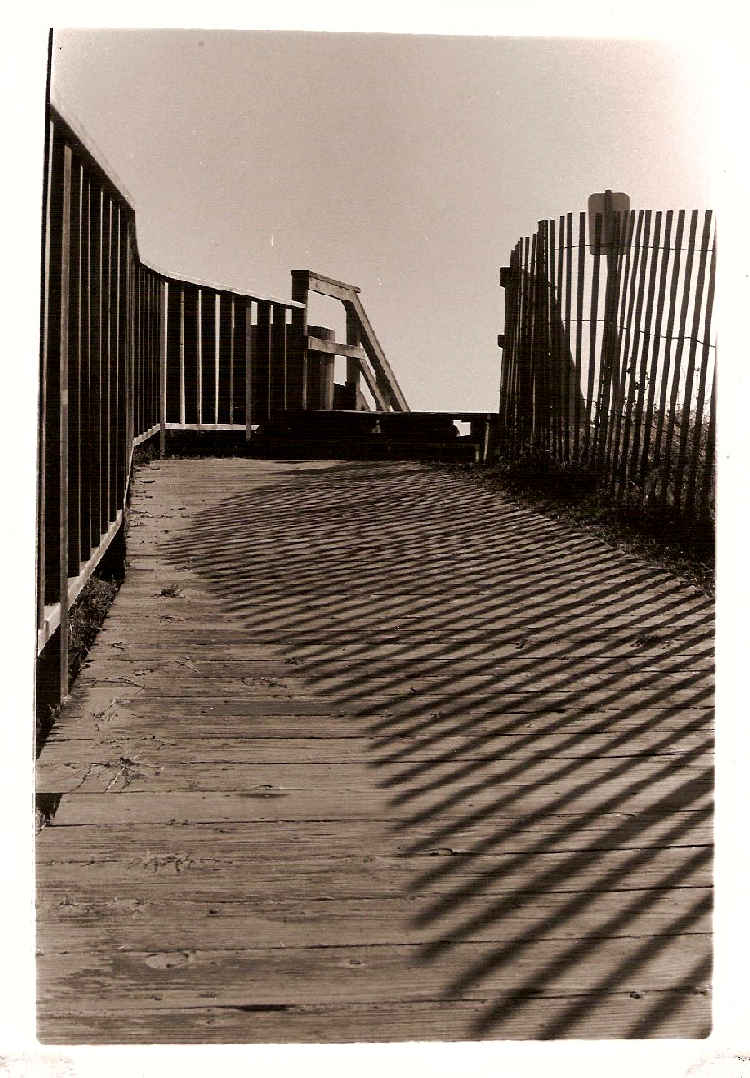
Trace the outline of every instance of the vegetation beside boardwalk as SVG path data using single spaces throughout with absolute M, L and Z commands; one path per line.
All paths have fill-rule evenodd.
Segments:
M 710 596 L 715 594 L 715 532 L 713 520 L 688 518 L 673 509 L 651 501 L 647 495 L 624 502 L 616 502 L 594 472 L 582 465 L 561 462 L 541 450 L 531 450 L 522 455 L 504 456 L 484 467 L 445 465 L 439 467 L 457 468 L 483 483 L 563 524 L 589 532 L 613 547 L 638 555 L 668 570 Z

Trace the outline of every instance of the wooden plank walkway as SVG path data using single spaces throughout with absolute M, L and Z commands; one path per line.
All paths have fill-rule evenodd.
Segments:
M 317 1042 L 503 1038 L 704 1037 L 710 1030 L 712 777 L 712 605 L 671 575 L 518 506 L 466 476 L 411 463 L 272 462 L 216 459 L 156 461 L 134 480 L 128 578 L 38 764 L 38 789 L 60 801 L 37 844 L 39 1037 L 44 1043 Z

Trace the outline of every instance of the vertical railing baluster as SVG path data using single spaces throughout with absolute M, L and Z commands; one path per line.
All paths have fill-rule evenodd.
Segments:
M 185 290 L 184 286 L 180 286 L 179 292 L 180 312 L 179 335 L 179 422 L 182 427 L 186 422 L 186 410 L 185 395 L 186 391 L 185 382 Z
M 197 421 L 199 429 L 202 425 L 203 421 L 203 323 L 203 289 L 197 288 L 197 324 L 196 328 L 197 364 L 197 400 L 198 416 Z
M 70 211 L 69 216 L 69 290 L 68 313 L 68 424 L 68 546 L 67 559 L 69 576 L 77 576 L 81 561 L 81 424 L 82 408 L 81 379 L 82 341 L 82 206 L 83 202 L 82 165 L 74 159 L 71 170 Z
M 167 395 L 167 360 L 169 284 L 163 279 L 160 283 L 160 344 L 160 414 L 159 419 L 160 423 L 159 450 L 160 458 L 164 459 L 166 452 Z
M 112 199 L 105 193 L 104 228 L 103 278 L 102 290 L 103 302 L 103 358 L 104 366 L 103 389 L 104 420 L 103 435 L 104 442 L 103 463 L 103 482 L 100 527 L 101 534 L 107 532 L 110 515 L 110 500 L 112 457 L 111 431 L 112 417 L 112 336 L 111 313 L 111 286 L 112 264 L 111 250 L 112 236 Z
M 80 425 L 81 459 L 80 473 L 81 491 L 80 497 L 81 517 L 79 559 L 85 563 L 88 559 L 94 544 L 91 532 L 93 472 L 93 457 L 92 450 L 93 436 L 91 358 L 91 214 L 90 203 L 91 187 L 82 167 L 81 214 L 81 286 L 80 357 L 81 421 Z
M 255 419 L 254 384 L 253 378 L 254 362 L 253 333 L 253 303 L 249 298 L 245 303 L 245 412 L 246 442 L 251 438 L 251 426 Z

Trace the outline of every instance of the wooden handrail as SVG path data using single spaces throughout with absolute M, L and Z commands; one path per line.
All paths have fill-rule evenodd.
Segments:
M 123 185 L 116 178 L 79 124 L 75 129 L 54 105 L 48 103 L 43 225 L 44 257 L 41 311 L 37 584 L 37 653 L 45 658 L 39 684 L 52 707 L 67 693 L 68 610 L 117 535 L 124 521 L 133 449 L 159 433 L 162 456 L 168 430 L 234 430 L 249 435 L 252 425 L 280 410 L 303 405 L 302 380 L 304 303 L 257 293 L 245 293 L 164 273 L 142 261 L 138 251 L 135 211 Z
M 360 346 L 325 340 L 312 335 L 308 334 L 307 339 L 307 349 L 315 351 L 355 359 L 362 361 L 366 360 L 367 356 L 365 350 Z
M 360 289 L 356 286 L 342 282 L 310 270 L 292 270 L 292 296 L 307 307 L 309 291 L 340 300 L 344 305 L 347 318 L 347 346 L 336 343 L 335 352 L 330 346 L 320 350 L 346 356 L 351 362 L 347 367 L 347 383 L 354 388 L 359 398 L 359 374 L 363 376 L 380 409 L 409 412 L 409 406 L 370 322 L 360 298 Z M 372 370 L 368 369 L 368 365 L 357 349 L 362 349 Z M 306 332 L 306 316 L 303 324 Z
M 160 279 L 171 283 L 191 285 L 215 292 L 221 295 L 232 296 L 256 302 L 279 304 L 289 309 L 305 307 L 305 305 L 292 300 L 254 291 L 242 291 L 223 285 L 193 277 L 186 277 L 163 271 L 149 262 L 140 259 L 142 266 L 150 270 Z
M 48 670 L 55 691 L 44 693 L 53 706 L 67 695 L 68 609 L 119 532 L 125 516 L 133 449 L 158 433 L 163 456 L 168 430 L 243 431 L 249 439 L 252 427 L 284 411 L 307 408 L 308 358 L 316 355 L 317 401 L 333 407 L 332 355 L 345 356 L 355 404 L 361 405 L 360 372 L 381 410 L 409 411 L 406 402 L 361 304 L 357 287 L 307 271 L 294 271 L 292 300 L 245 292 L 165 273 L 142 261 L 138 250 L 135 211 L 123 185 L 117 181 L 80 125 L 75 128 L 48 101 L 43 225 L 44 263 L 41 315 L 37 578 L 37 652 L 56 655 Z M 307 326 L 307 296 L 313 290 L 342 300 L 347 310 L 347 343 L 339 344 Z

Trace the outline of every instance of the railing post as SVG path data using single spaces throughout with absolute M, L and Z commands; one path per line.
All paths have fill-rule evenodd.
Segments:
M 308 361 L 307 344 L 308 324 L 309 270 L 292 270 L 291 298 L 294 302 L 304 304 L 302 308 L 292 308 L 292 333 L 294 344 L 294 357 L 292 365 L 296 387 L 292 395 L 292 406 L 296 406 L 305 411 L 308 407 L 307 387 L 308 383 Z
M 307 399 L 312 408 L 328 411 L 333 410 L 335 356 L 329 353 L 312 350 L 308 350 L 308 372 Z M 335 338 L 334 330 L 318 326 L 308 327 L 310 335 L 322 340 L 334 342 Z
M 71 208 L 72 152 L 69 146 L 64 147 L 64 168 L 61 251 L 60 292 L 59 385 L 60 397 L 59 432 L 59 594 L 60 612 L 59 635 L 59 687 L 60 701 L 68 695 L 69 608 L 68 603 L 68 378 L 68 348 L 70 260 L 70 224 Z
M 164 459 L 166 448 L 166 406 L 167 384 L 167 323 L 168 281 L 162 280 L 160 291 L 160 431 L 160 458 Z
M 346 386 L 348 398 L 352 408 L 357 411 L 360 393 L 361 367 L 359 360 L 348 357 L 346 361 Z M 360 339 L 359 320 L 349 306 L 346 306 L 346 343 L 355 346 L 360 346 Z
M 53 156 L 57 134 L 54 123 L 50 120 L 47 127 L 46 165 L 44 191 L 44 236 L 42 286 L 40 380 L 38 423 L 38 450 L 37 469 L 38 473 L 37 508 L 37 630 L 41 632 L 44 622 L 44 609 L 46 597 L 47 568 L 46 563 L 47 551 L 46 518 L 47 493 L 46 489 L 47 431 L 48 417 L 47 392 L 50 344 L 50 318 L 51 229 L 50 224 L 53 179 Z
M 508 411 L 511 404 L 512 383 L 511 378 L 511 367 L 514 357 L 514 340 L 512 329 L 518 313 L 518 291 L 512 265 L 500 269 L 500 285 L 504 290 L 504 333 L 498 336 L 498 345 L 502 350 L 499 402 L 499 412 L 507 426 L 508 420 Z
M 252 432 L 251 427 L 253 416 L 253 335 L 252 314 L 253 302 L 249 298 L 245 305 L 245 439 L 249 442 Z

